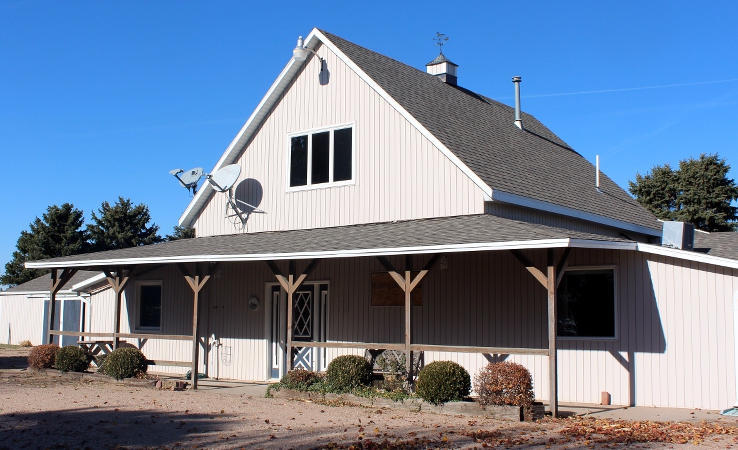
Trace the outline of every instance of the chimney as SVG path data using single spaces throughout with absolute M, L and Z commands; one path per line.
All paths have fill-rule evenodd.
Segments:
M 520 88 L 521 76 L 515 76 L 511 79 L 515 85 L 515 125 L 522 130 L 523 129 L 523 125 L 521 117 L 520 94 Z
M 439 78 L 446 83 L 455 86 L 457 85 L 457 71 L 458 65 L 447 59 L 445 55 L 441 52 L 435 59 L 426 65 L 427 73 L 431 74 Z

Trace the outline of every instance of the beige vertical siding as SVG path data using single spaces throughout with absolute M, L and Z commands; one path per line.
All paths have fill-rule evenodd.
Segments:
M 579 219 L 547 213 L 532 209 L 496 202 L 485 202 L 485 213 L 505 218 L 555 227 L 579 231 L 607 236 L 623 238 L 625 234 L 631 239 L 648 244 L 649 240 L 648 236 L 633 232 L 620 230 L 615 228 L 586 221 Z
M 45 300 L 41 298 L 27 298 L 27 293 L 21 294 L 6 294 L 0 295 L 0 343 L 16 345 L 23 341 L 28 340 L 34 345 L 39 345 L 43 343 L 44 333 L 44 312 Z
M 264 193 L 259 206 L 267 214 L 252 214 L 248 222 L 247 231 L 298 229 L 479 213 L 483 212 L 484 204 L 482 191 L 388 103 L 335 55 L 323 47 L 317 51 L 327 62 L 330 78 L 328 85 L 320 86 L 318 79 L 318 62 L 314 57 L 273 109 L 238 161 L 242 168 L 241 181 L 250 178 L 261 184 Z M 286 193 L 288 174 L 287 161 L 289 141 L 287 134 L 350 123 L 354 124 L 356 167 L 355 185 Z M 194 224 L 199 236 L 230 234 L 238 232 L 225 216 L 225 199 L 221 193 L 210 199 Z

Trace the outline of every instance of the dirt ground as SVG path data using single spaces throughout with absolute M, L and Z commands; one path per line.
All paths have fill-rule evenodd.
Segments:
M 0 449 L 73 448 L 90 449 L 229 448 L 398 448 L 648 448 L 738 448 L 738 429 L 733 421 L 706 424 L 600 421 L 585 419 L 544 420 L 538 423 L 516 423 L 497 420 L 302 402 L 205 391 L 176 392 L 97 382 L 79 382 L 49 377 L 25 370 L 28 349 L 0 348 Z M 636 442 L 640 439 L 663 442 Z

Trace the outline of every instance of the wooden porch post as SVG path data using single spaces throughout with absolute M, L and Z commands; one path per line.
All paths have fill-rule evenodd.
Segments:
M 558 265 L 554 266 L 554 260 L 553 249 L 547 249 L 547 273 L 545 276 L 520 250 L 511 250 L 511 252 L 521 263 L 547 290 L 547 314 L 548 344 L 549 378 L 549 408 L 553 417 L 558 417 L 557 362 L 557 289 L 568 263 L 568 260 L 571 249 L 567 247 L 564 251 Z
M 412 275 L 412 270 L 407 270 L 406 269 L 404 279 L 397 271 L 386 257 L 378 256 L 377 259 L 384 267 L 404 292 L 405 296 L 405 306 L 404 310 L 405 320 L 405 345 L 406 369 L 408 378 L 408 382 L 412 382 L 413 377 L 412 370 L 412 354 L 411 347 L 412 343 L 411 330 L 411 314 L 412 310 L 411 306 L 411 293 L 417 286 L 441 256 L 440 254 L 436 254 L 431 258 L 423 269 L 418 274 L 413 280 Z M 410 268 L 411 260 L 409 256 L 406 259 L 406 265 Z
M 117 349 L 119 345 L 120 323 L 120 318 L 122 298 L 122 294 L 125 287 L 130 279 L 131 271 L 129 271 L 128 275 L 124 277 L 122 268 L 118 267 L 115 271 L 115 276 L 110 271 L 106 270 L 103 271 L 109 283 L 113 289 L 116 295 L 116 299 L 114 311 L 115 316 L 114 319 L 114 332 L 113 349 Z
M 51 286 L 49 298 L 49 304 L 47 308 L 46 329 L 48 333 L 47 338 L 47 344 L 53 343 L 53 333 L 52 335 L 54 320 L 56 295 L 61 289 L 71 278 L 77 271 L 76 269 L 63 269 L 61 275 L 58 277 L 58 269 L 51 269 Z
M 295 278 L 295 270 L 294 261 L 289 261 L 289 273 L 286 278 L 274 261 L 266 261 L 278 281 L 287 294 L 287 312 L 286 343 L 287 365 L 287 370 L 292 370 L 293 366 L 292 350 L 293 322 L 293 295 L 311 272 L 316 268 L 320 261 L 319 259 L 314 259 L 308 265 L 304 271 L 299 277 Z
M 199 293 L 210 279 L 212 274 L 217 268 L 219 264 L 217 263 L 209 267 L 208 274 L 201 278 L 199 274 L 199 266 L 195 264 L 196 273 L 194 277 L 190 275 L 185 264 L 181 263 L 178 266 L 185 279 L 193 291 L 193 309 L 192 332 L 192 342 L 193 346 L 192 351 L 191 376 L 192 389 L 197 390 L 197 374 L 199 354 L 199 326 L 198 322 L 199 316 Z

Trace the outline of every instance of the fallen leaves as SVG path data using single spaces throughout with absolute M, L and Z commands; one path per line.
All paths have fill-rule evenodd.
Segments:
M 635 421 L 583 418 L 574 418 L 566 421 L 563 429 L 559 430 L 560 434 L 581 440 L 587 440 L 593 443 L 637 443 L 656 442 L 680 444 L 702 442 L 705 438 L 719 435 L 738 435 L 738 427 L 732 426 L 727 426 L 712 422 L 691 423 L 687 422 L 675 422 Z

